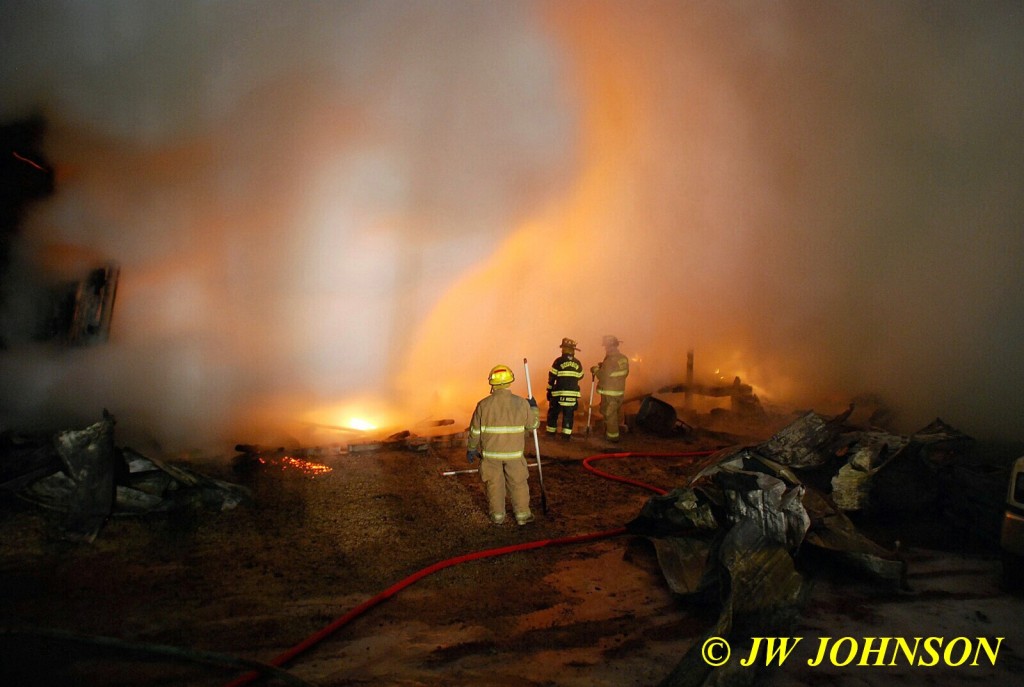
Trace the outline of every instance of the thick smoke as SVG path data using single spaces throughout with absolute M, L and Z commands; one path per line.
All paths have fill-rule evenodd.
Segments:
M 62 353 L 25 342 L 4 353 L 3 423 L 10 426 L 89 420 L 108 407 L 124 429 L 170 449 L 237 441 L 330 440 L 323 426 L 362 416 L 393 425 L 440 417 L 466 418 L 492 364 L 530 361 L 534 387 L 541 387 L 561 336 L 576 337 L 587 365 L 601 359 L 600 335 L 617 334 L 634 360 L 632 388 L 638 392 L 683 379 L 686 349 L 694 349 L 701 380 L 740 375 L 767 401 L 834 412 L 860 393 L 877 393 L 897 408 L 907 431 L 940 416 L 971 433 L 1012 436 L 1023 419 L 1016 398 L 1024 377 L 1014 346 L 1022 330 L 1022 165 L 1022 10 L 1015 4 L 614 3 L 12 2 L 0 30 L 4 120 L 41 109 L 52 125 L 46 152 L 59 168 L 57 194 L 29 217 L 11 279 L 40 265 L 73 269 L 83 256 L 118 260 L 122 273 L 110 345 Z

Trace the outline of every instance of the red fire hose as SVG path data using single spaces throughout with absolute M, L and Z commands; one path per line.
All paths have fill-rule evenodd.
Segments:
M 600 460 L 639 457 L 650 457 L 683 458 L 704 457 L 712 454 L 716 451 L 697 451 L 682 453 L 616 453 L 592 455 L 583 460 L 583 467 L 595 475 L 611 480 L 640 487 L 661 495 L 666 495 L 667 491 L 661 488 L 638 481 L 604 472 L 596 468 L 591 464 Z
M 280 667 L 297 657 L 372 608 L 418 581 L 440 570 L 467 562 L 551 546 L 577 543 L 619 536 L 626 533 L 626 527 L 606 531 L 560 538 L 539 540 L 474 552 L 443 560 L 426 567 L 412 574 L 359 605 L 286 651 L 269 661 L 269 665 Z M 600 460 L 639 457 L 654 457 L 677 458 L 704 457 L 715 451 L 698 451 L 681 453 L 617 453 L 592 455 L 583 460 L 584 467 L 593 474 L 612 480 L 640 487 L 661 495 L 669 493 L 664 489 L 601 471 L 590 464 Z M 241 687 L 259 678 L 261 674 L 254 670 L 229 683 L 224 687 Z

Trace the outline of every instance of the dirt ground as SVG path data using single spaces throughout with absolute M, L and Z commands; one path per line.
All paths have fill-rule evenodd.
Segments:
M 268 662 L 331 625 L 351 610 L 418 571 L 455 556 L 507 546 L 617 530 L 636 516 L 651 493 L 641 488 L 596 477 L 582 467 L 584 457 L 607 452 L 675 453 L 721 447 L 727 437 L 706 435 L 660 439 L 633 433 L 613 448 L 600 439 L 553 440 L 541 435 L 541 453 L 547 512 L 543 514 L 537 470 L 530 469 L 535 522 L 519 528 L 511 518 L 501 527 L 490 524 L 477 474 L 443 475 L 445 471 L 467 469 L 463 448 L 345 453 L 323 460 L 333 471 L 316 477 L 275 464 L 239 472 L 229 456 L 193 458 L 190 468 L 248 486 L 254 502 L 230 511 L 111 519 L 92 545 L 70 544 L 52 538 L 55 515 L 11 501 L 0 510 L 0 596 L 3 685 L 227 685 L 246 670 L 214 664 L 227 657 Z M 717 619 L 719 608 L 672 595 L 662 577 L 651 545 L 644 538 L 616 535 L 474 560 L 435 571 L 330 633 L 286 664 L 291 676 L 315 685 L 656 686 Z M 892 635 L 1004 636 L 997 666 L 946 671 L 839 668 L 828 671 L 790 664 L 758 678 L 773 685 L 1018 684 L 1024 675 L 1023 600 L 1002 591 L 995 552 L 956 553 L 902 543 L 910 566 L 910 590 L 884 589 L 836 570 L 806 572 L 813 590 L 797 631 L 805 636 Z M 692 467 L 687 459 L 652 456 L 600 462 L 603 470 L 668 489 L 683 483 Z M 154 646 L 193 652 L 190 657 L 156 658 Z M 96 646 L 96 637 L 117 640 L 119 646 Z M 74 633 L 75 639 L 51 636 L 57 631 Z

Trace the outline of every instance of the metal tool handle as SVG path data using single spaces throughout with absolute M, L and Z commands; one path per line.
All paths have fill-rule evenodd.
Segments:
M 533 432 L 537 464 L 538 476 L 541 490 L 542 502 L 542 509 L 546 515 L 547 509 L 547 495 L 544 487 L 538 436 L 536 427 Z M 532 389 L 527 358 L 524 357 L 524 368 L 527 386 L 528 397 L 533 399 Z
M 596 382 L 596 378 L 592 374 L 592 381 L 588 405 L 586 436 L 589 437 L 591 429 L 591 421 L 593 405 L 593 399 Z

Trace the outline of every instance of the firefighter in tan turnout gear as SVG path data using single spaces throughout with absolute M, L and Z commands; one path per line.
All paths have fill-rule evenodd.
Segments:
M 567 441 L 572 435 L 575 413 L 580 397 L 580 381 L 584 374 L 582 364 L 575 357 L 575 351 L 580 350 L 573 339 L 563 338 L 560 345 L 561 355 L 554 360 L 548 374 L 547 397 L 549 404 L 547 416 L 546 432 L 553 437 L 558 431 L 559 416 L 562 416 L 561 434 Z
M 539 426 L 539 411 L 534 398 L 525 399 L 512 393 L 510 387 L 515 378 L 511 369 L 505 365 L 496 365 L 489 373 L 490 394 L 477 404 L 470 423 L 467 450 L 467 460 L 471 465 L 476 457 L 481 459 L 479 472 L 486 491 L 491 522 L 502 525 L 506 517 L 506 493 L 510 499 L 515 519 L 520 526 L 535 520 L 530 509 L 527 462 L 524 455 L 525 435 Z
M 592 375 L 596 376 L 597 390 L 601 397 L 600 411 L 604 419 L 606 438 L 613 443 L 619 441 L 620 413 L 625 391 L 626 379 L 629 373 L 629 362 L 627 357 L 620 352 L 618 346 L 622 342 L 610 334 L 603 337 L 602 343 L 607 354 L 601 363 L 591 368 Z

